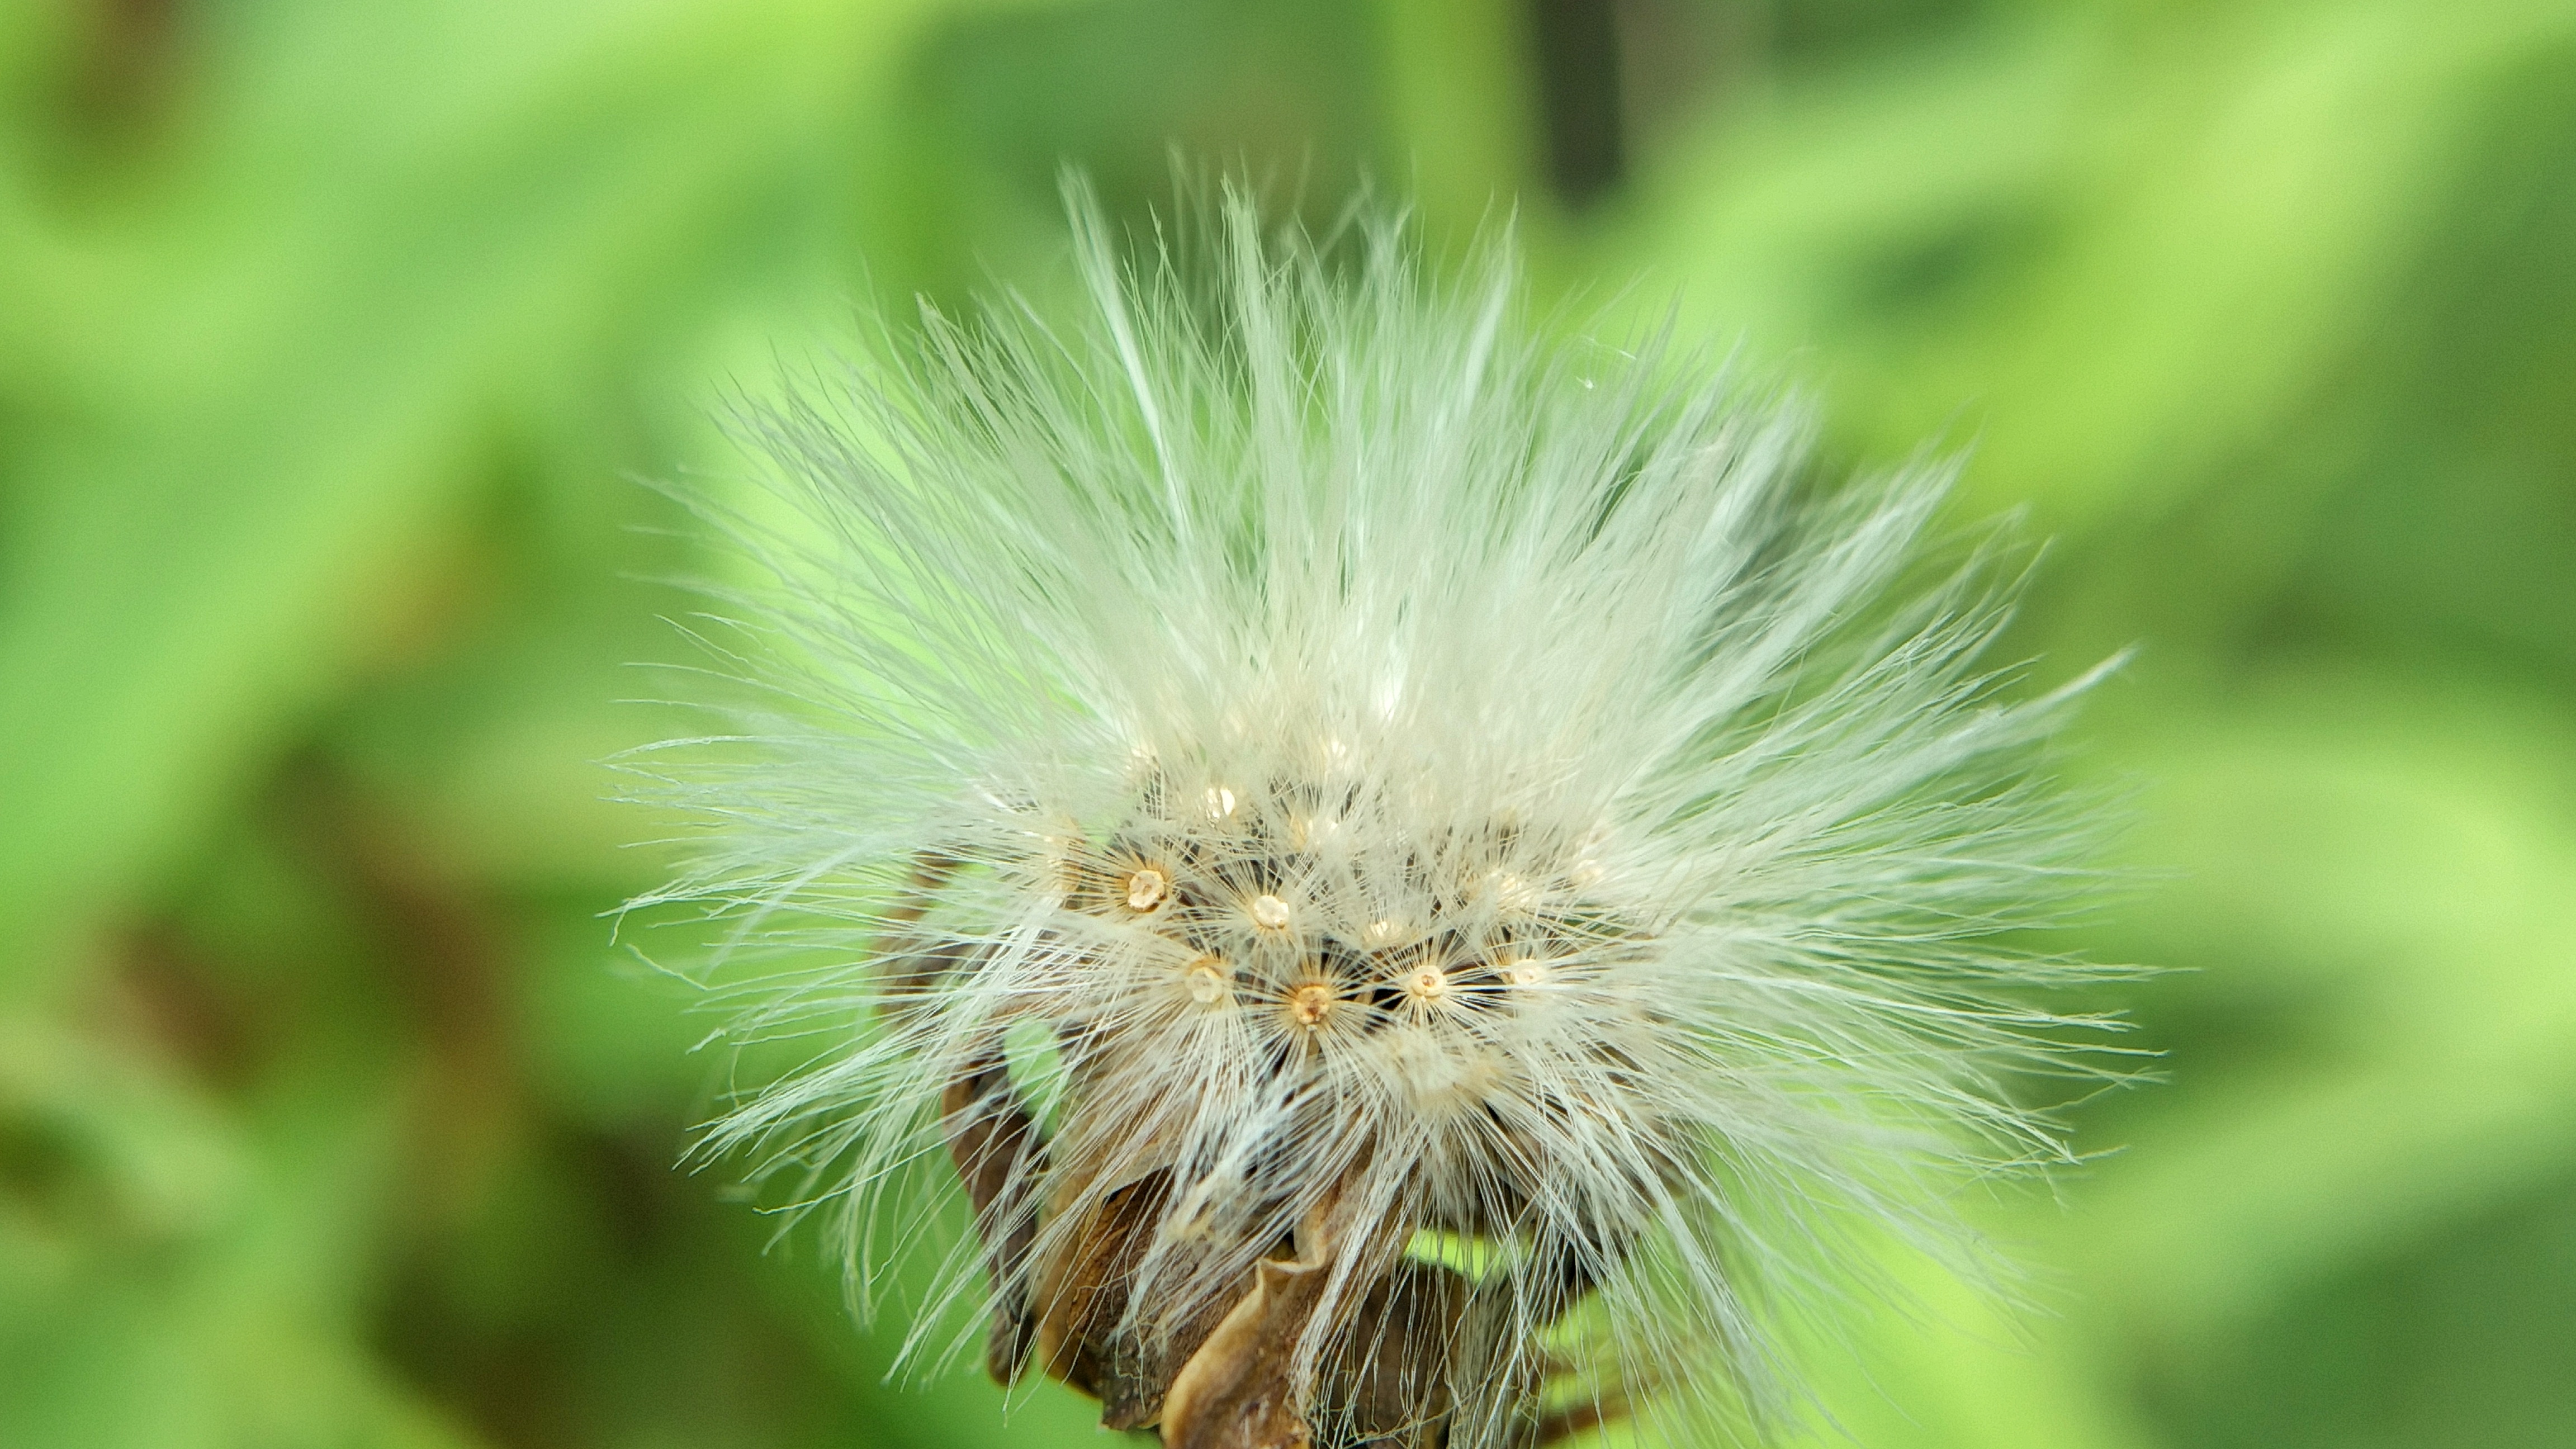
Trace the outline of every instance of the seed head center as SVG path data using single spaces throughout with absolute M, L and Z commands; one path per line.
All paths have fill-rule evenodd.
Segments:
M 1276 895 L 1263 894 L 1256 897 L 1251 904 L 1250 913 L 1256 924 L 1267 930 L 1281 930 L 1287 927 L 1291 918 L 1291 911 L 1286 902 Z

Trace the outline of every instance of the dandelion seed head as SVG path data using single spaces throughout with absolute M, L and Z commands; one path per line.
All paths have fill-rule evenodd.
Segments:
M 2002 1084 L 2019 1069 L 2065 1070 L 2062 1023 L 2027 1002 L 2083 968 L 2010 945 L 2080 881 L 2082 822 L 2036 767 L 2071 691 L 2018 701 L 1976 661 L 2008 610 L 1989 548 L 1927 573 L 1924 536 L 1947 477 L 1937 467 L 1837 485 L 1807 470 L 1802 412 L 1666 351 L 1553 342 L 1519 321 L 1507 248 L 1446 282 L 1423 270 L 1398 225 L 1363 228 L 1347 271 L 1230 202 L 1204 255 L 1166 253 L 1125 271 L 1096 215 L 1075 207 L 1088 314 L 1059 325 L 1007 310 L 970 324 L 940 316 L 830 390 L 748 418 L 805 530 L 733 526 L 774 582 L 731 597 L 759 691 L 721 747 L 675 752 L 670 791 L 707 819 L 700 869 L 665 893 L 738 914 L 741 959 L 782 962 L 744 1013 L 744 1034 L 812 1032 L 814 1064 L 737 1102 L 708 1141 L 758 1150 L 803 1201 L 839 1204 L 855 1275 L 872 1282 L 919 1218 L 894 1201 L 918 1156 L 949 1158 L 974 1216 L 932 1302 L 982 1301 L 989 1366 L 1006 1379 L 1034 1368 L 1098 1395 L 1113 1427 L 1158 1425 L 1177 1449 L 1289 1430 L 1227 1419 L 1265 1403 L 1316 1445 L 1530 1446 L 1566 1429 L 1566 1406 L 1686 1401 L 1760 1429 L 1794 1409 L 1801 1379 L 1778 1345 L 1879 1237 L 1969 1260 L 1946 1186 L 2066 1149 Z M 933 1363 L 966 1341 L 927 1311 L 907 1351 Z

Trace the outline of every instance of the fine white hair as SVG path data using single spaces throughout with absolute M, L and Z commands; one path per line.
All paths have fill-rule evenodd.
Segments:
M 1155 240 L 1132 267 L 1078 187 L 1072 205 L 1082 305 L 1068 321 L 1015 301 L 963 322 L 934 311 L 829 379 L 742 414 L 786 512 L 708 508 L 763 577 L 728 589 L 701 634 L 733 688 L 729 726 L 640 763 L 698 821 L 691 873 L 648 901 L 697 900 L 728 920 L 741 1036 L 804 1035 L 806 1064 L 727 1102 L 708 1150 L 752 1149 L 796 1205 L 834 1204 L 861 1286 L 927 1235 L 913 1193 L 947 1192 L 964 1079 L 1022 1101 L 1040 1136 L 993 1163 L 972 1239 L 951 1233 L 908 1351 L 935 1363 L 973 1339 L 951 1304 L 1048 1306 L 1075 1238 L 1123 1211 L 1140 1234 L 1102 1334 L 1206 1321 L 1328 1216 L 1342 1253 L 1286 1353 L 1309 1390 L 1386 1345 L 1352 1328 L 1393 1262 L 1444 1264 L 1458 1288 L 1438 1348 L 1449 1445 L 1525 1442 L 1582 1405 L 1711 1400 L 1756 1430 L 1799 1396 L 1786 1339 L 1892 1235 L 1963 1265 L 1980 1258 L 1950 1201 L 1973 1178 L 2070 1156 L 2027 1083 L 2084 1069 L 2046 995 L 2089 969 L 2028 945 L 2083 888 L 2087 812 L 2045 779 L 2041 749 L 2077 686 L 2029 698 L 1979 660 L 2006 622 L 2014 578 L 1994 533 L 1928 548 L 1945 464 L 1834 484 L 1815 475 L 1804 412 L 1664 343 L 1562 342 L 1525 318 L 1507 241 L 1438 274 L 1396 220 L 1360 221 L 1327 243 L 1271 232 L 1231 193 L 1196 241 Z

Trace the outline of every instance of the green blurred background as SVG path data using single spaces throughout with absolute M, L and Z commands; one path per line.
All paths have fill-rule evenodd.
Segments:
M 2015 646 L 2056 679 L 2131 641 L 2144 650 L 2084 716 L 2074 770 L 2139 788 L 2126 858 L 2158 874 L 2084 933 L 2096 956 L 2187 968 L 2122 993 L 2172 1080 L 2083 1108 L 2087 1169 L 1971 1208 L 2030 1262 L 2041 1312 L 2016 1331 L 1937 1283 L 1825 1359 L 1827 1401 L 1873 1447 L 2576 1445 L 2576 6 L 2521 0 L 2050 4 L 1995 0 L 1106 0 L 1012 4 L 914 0 L 10 1 L 0 12 L 0 1445 L 16 1446 L 1025 1446 L 1094 1443 L 1083 1406 L 1052 1389 L 1015 1408 L 971 1374 L 888 1388 L 888 1341 L 853 1329 L 825 1252 L 674 1161 L 723 1080 L 698 1002 L 613 942 L 601 914 L 665 869 L 600 760 L 676 727 L 629 661 L 684 658 L 658 576 L 718 565 L 639 475 L 730 483 L 745 470 L 709 421 L 729 394 L 855 334 L 863 304 L 1062 280 L 1056 168 L 1077 162 L 1130 219 L 1169 195 L 1168 149 L 1277 178 L 1273 194 L 1327 217 L 1361 177 L 1414 198 L 1440 251 L 1515 198 L 1544 305 L 1654 312 L 1819 388 L 1838 459 L 1901 461 L 1925 439 L 1975 450 L 1961 519 L 2019 505 L 2054 544 Z

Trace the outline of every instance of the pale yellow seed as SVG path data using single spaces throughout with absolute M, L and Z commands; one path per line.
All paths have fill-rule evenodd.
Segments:
M 1291 918 L 1290 908 L 1285 901 L 1275 895 L 1263 894 L 1255 898 L 1251 904 L 1250 913 L 1256 924 L 1267 930 L 1281 930 L 1288 926 Z
M 1221 960 L 1213 957 L 1203 957 L 1192 965 L 1185 978 L 1188 992 L 1193 1001 L 1202 1005 L 1212 1005 L 1220 1001 L 1227 993 L 1227 973 Z
M 1298 1023 L 1311 1029 L 1320 1025 L 1334 1005 L 1335 994 L 1329 986 L 1319 983 L 1308 983 L 1297 988 L 1291 995 L 1289 1002 L 1290 1013 Z
M 1547 968 L 1540 962 L 1525 960 L 1511 965 L 1505 974 L 1513 985 L 1521 987 L 1535 987 L 1543 984 L 1547 976 Z
M 1223 787 L 1212 787 L 1205 793 L 1204 801 L 1210 820 L 1224 820 L 1235 812 L 1237 805 L 1237 797 L 1231 790 Z
M 1449 980 L 1446 972 L 1437 966 L 1423 966 L 1411 974 L 1406 983 L 1406 990 L 1418 1000 L 1431 1003 L 1445 998 L 1449 990 Z
M 1169 891 L 1169 879 L 1158 869 L 1147 867 L 1136 870 L 1128 879 L 1127 903 L 1132 911 L 1145 912 L 1153 910 L 1165 899 Z

